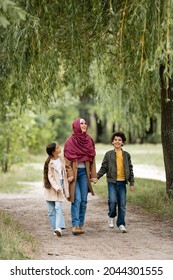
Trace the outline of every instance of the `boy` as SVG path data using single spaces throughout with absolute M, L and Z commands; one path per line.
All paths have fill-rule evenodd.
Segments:
M 126 184 L 130 181 L 130 191 L 134 191 L 134 181 L 133 166 L 131 162 L 131 158 L 130 154 L 122 149 L 122 147 L 126 140 L 124 133 L 120 132 L 114 132 L 111 138 L 111 141 L 114 147 L 114 149 L 107 152 L 106 153 L 103 159 L 101 167 L 97 174 L 98 179 L 102 177 L 106 173 L 108 188 L 108 205 L 109 227 L 112 228 L 114 227 L 115 218 L 117 214 L 116 209 L 118 205 L 118 214 L 116 224 L 119 228 L 122 233 L 126 233 L 127 231 L 125 227 L 126 202 Z

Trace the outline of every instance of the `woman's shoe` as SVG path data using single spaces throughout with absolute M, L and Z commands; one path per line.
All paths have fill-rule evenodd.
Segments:
M 76 226 L 72 227 L 72 232 L 74 235 L 81 234 L 81 228 L 80 230 L 79 226 Z
M 85 233 L 83 226 L 79 226 L 79 229 L 81 234 Z

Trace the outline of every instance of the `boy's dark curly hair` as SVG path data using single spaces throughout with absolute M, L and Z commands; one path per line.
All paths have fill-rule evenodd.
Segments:
M 111 140 L 111 144 L 116 136 L 121 137 L 123 143 L 124 143 L 126 142 L 126 138 L 124 133 L 120 131 L 116 132 L 115 131 L 112 135 Z

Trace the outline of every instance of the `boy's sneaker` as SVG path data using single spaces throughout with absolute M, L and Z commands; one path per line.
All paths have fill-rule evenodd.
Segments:
M 61 228 L 58 228 L 54 230 L 54 233 L 58 236 L 62 236 L 62 232 Z
M 122 233 L 126 233 L 127 231 L 124 225 L 120 225 L 119 228 L 119 229 Z
M 114 228 L 114 218 L 110 218 L 109 217 L 108 224 L 110 228 Z

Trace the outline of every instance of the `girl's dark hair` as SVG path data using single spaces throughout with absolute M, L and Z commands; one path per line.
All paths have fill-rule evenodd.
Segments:
M 118 132 L 114 132 L 111 138 L 111 142 L 113 142 L 113 141 L 116 136 L 121 137 L 123 143 L 127 142 L 126 141 L 126 138 L 124 133 L 119 131 Z
M 51 159 L 50 155 L 46 160 L 44 164 L 43 174 L 44 186 L 45 188 L 50 189 L 51 187 L 51 185 L 48 178 L 48 166 Z
M 50 187 L 51 189 L 51 185 L 48 178 L 48 166 L 54 151 L 55 151 L 56 145 L 56 143 L 50 143 L 52 144 L 48 144 L 46 148 L 46 151 L 48 155 L 49 155 L 44 164 L 43 176 L 44 182 L 44 187 L 49 189 Z
M 55 151 L 56 147 L 56 143 L 50 143 L 52 144 L 48 144 L 46 148 L 46 151 L 49 156 L 53 156 L 53 152 Z

